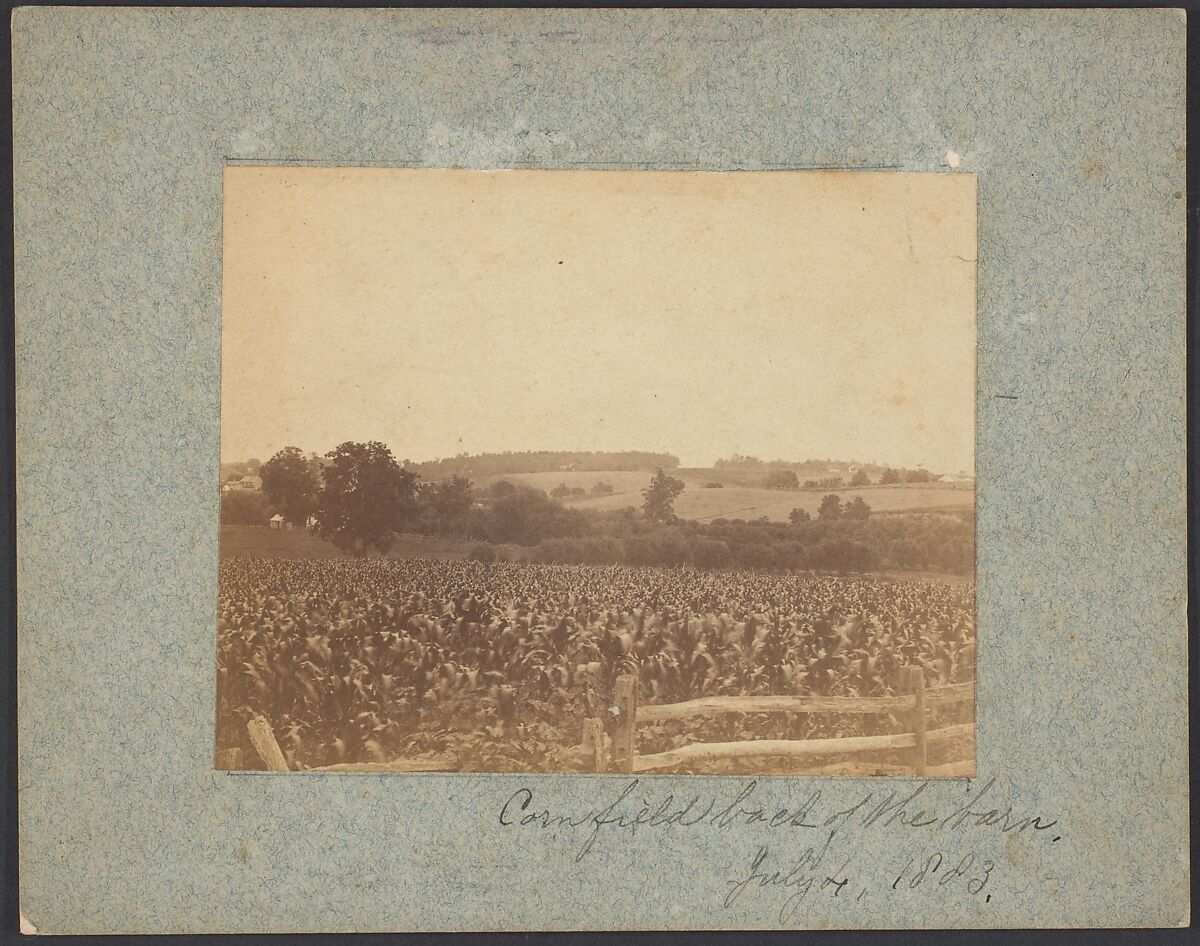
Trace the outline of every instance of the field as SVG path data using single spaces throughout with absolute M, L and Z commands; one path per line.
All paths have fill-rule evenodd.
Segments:
M 346 554 L 332 543 L 305 529 L 275 530 L 264 526 L 222 525 L 220 529 L 219 553 L 221 558 L 238 557 L 296 559 L 343 559 Z M 404 533 L 397 535 L 387 557 L 398 559 L 417 558 L 449 560 L 466 558 L 469 543 L 451 538 Z M 507 547 L 497 546 L 500 551 Z
M 675 501 L 675 512 L 680 518 L 705 521 L 721 517 L 751 520 L 763 517 L 773 521 L 786 521 L 792 509 L 801 508 L 815 515 L 823 497 L 832 492 L 847 500 L 860 496 L 876 513 L 948 511 L 970 510 L 974 505 L 974 490 L 971 485 L 929 484 L 810 490 L 776 490 L 732 484 L 746 479 L 745 471 L 731 471 L 687 469 L 675 474 L 686 483 L 686 491 Z M 525 483 L 548 492 L 560 483 L 588 490 L 599 480 L 614 486 L 614 493 L 606 496 L 567 497 L 563 502 L 570 508 L 608 510 L 642 506 L 641 490 L 648 484 L 652 474 L 648 472 L 583 472 L 564 471 L 483 477 L 478 481 L 481 486 L 502 479 Z M 727 480 L 727 485 L 720 489 L 704 489 L 704 482 Z
M 435 758 L 463 771 L 572 771 L 586 768 L 576 750 L 586 718 L 610 718 L 617 675 L 636 674 L 642 704 L 670 703 L 710 695 L 894 696 L 904 666 L 923 666 L 931 686 L 971 676 L 965 661 L 974 641 L 974 584 L 968 583 L 851 579 L 822 576 L 457 561 L 222 558 L 219 575 L 217 750 L 240 750 L 248 768 L 261 764 L 246 738 L 246 721 L 259 713 L 269 720 L 291 768 Z M 871 735 L 903 731 L 895 718 L 798 714 L 783 717 L 747 714 L 654 723 L 642 734 L 640 752 L 665 751 L 691 742 Z M 730 763 L 706 763 L 683 771 L 731 772 Z M 947 710 L 942 721 L 962 722 Z

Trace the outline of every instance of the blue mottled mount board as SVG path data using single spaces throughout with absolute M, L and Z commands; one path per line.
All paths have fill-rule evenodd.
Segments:
M 1180 925 L 1188 919 L 1184 402 L 1185 320 L 1185 20 L 1178 10 L 634 12 L 118 9 L 22 8 L 14 16 L 21 908 L 28 928 L 52 933 L 498 929 Z M 536 776 L 256 776 L 212 772 L 220 361 L 221 179 L 227 161 L 468 167 L 953 169 L 978 174 L 978 780 L 921 787 L 907 780 L 733 779 Z M 715 814 L 691 828 L 666 818 L 696 794 Z M 533 822 L 513 825 L 511 799 Z

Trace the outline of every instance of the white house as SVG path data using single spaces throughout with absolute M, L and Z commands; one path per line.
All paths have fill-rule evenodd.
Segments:
M 224 483 L 223 490 L 228 492 L 245 491 L 261 491 L 262 487 L 262 481 L 260 476 L 248 475 L 239 480 Z

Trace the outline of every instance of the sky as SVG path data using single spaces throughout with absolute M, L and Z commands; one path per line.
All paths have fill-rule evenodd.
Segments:
M 398 458 L 419 461 L 454 455 L 509 450 L 645 450 L 675 453 L 685 466 L 705 466 L 734 452 L 769 459 L 848 459 L 949 472 L 974 469 L 976 232 L 974 175 L 841 172 L 458 171 L 411 169 L 230 166 L 225 169 L 222 328 L 222 460 L 266 459 L 286 445 L 324 453 L 345 440 L 382 440 Z

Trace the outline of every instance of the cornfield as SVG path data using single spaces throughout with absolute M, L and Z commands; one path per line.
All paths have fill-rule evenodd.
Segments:
M 975 632 L 973 583 L 598 566 L 408 560 L 286 560 L 233 558 L 220 563 L 217 749 L 242 748 L 248 766 L 258 761 L 246 738 L 246 720 L 259 713 L 268 719 L 292 769 L 448 754 L 463 771 L 568 771 L 580 767 L 575 751 L 584 719 L 610 716 L 614 681 L 619 674 L 636 674 L 642 704 L 676 702 L 709 695 L 889 696 L 897 694 L 901 667 L 921 665 L 931 686 L 967 679 Z M 658 723 L 642 735 L 644 751 L 661 751 L 687 742 L 870 735 L 902 730 L 901 722 L 843 715 L 776 717 L 749 715 Z

